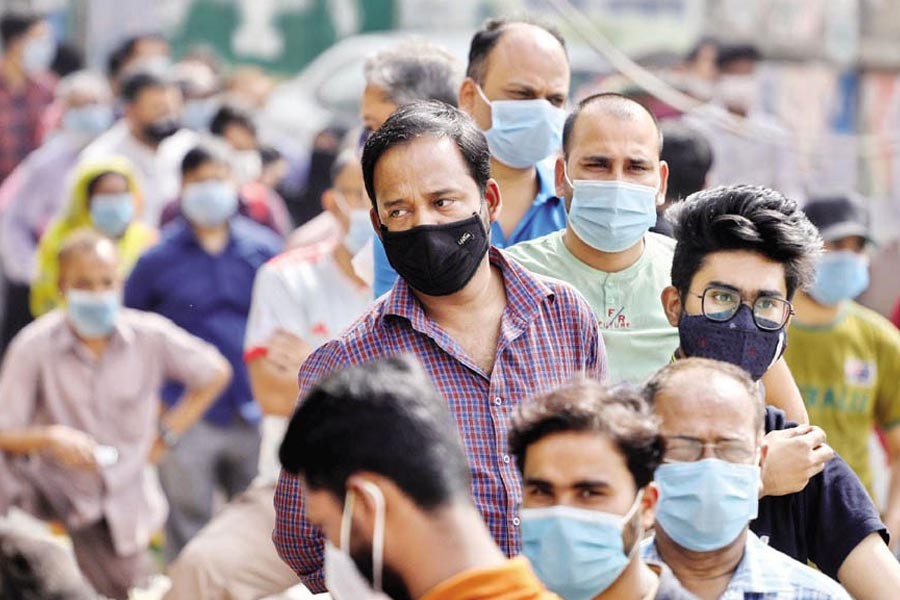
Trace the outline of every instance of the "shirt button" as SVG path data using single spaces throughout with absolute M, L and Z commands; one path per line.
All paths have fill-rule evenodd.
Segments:
M 520 521 L 519 517 L 514 517 L 512 520 L 512 524 L 517 527 L 520 525 Z
M 510 456 L 508 455 L 503 455 L 502 457 L 502 461 L 507 464 L 510 463 Z
M 495 397 L 494 401 L 495 405 L 499 406 L 502 404 L 502 400 L 501 397 L 497 396 L 499 397 Z

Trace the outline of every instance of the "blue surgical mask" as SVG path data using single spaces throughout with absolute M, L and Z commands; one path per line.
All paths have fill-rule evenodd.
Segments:
M 674 542 L 686 549 L 699 552 L 707 552 L 724 548 L 733 542 L 757 515 L 760 480 L 760 468 L 756 465 L 731 463 L 715 458 L 691 462 L 666 463 L 657 468 L 654 476 L 660 492 L 656 515 L 656 522 Z
M 191 184 L 185 188 L 181 202 L 181 209 L 185 217 L 193 224 L 205 227 L 214 227 L 222 225 L 235 214 L 238 208 L 238 198 L 237 191 L 231 183 L 223 180 L 209 180 Z
M 492 156 L 500 162 L 514 168 L 522 169 L 531 167 L 545 158 L 558 151 L 561 145 L 563 127 L 566 116 L 565 110 L 556 107 L 544 99 L 520 100 L 499 100 L 489 101 L 480 86 L 476 86 L 478 91 L 484 101 L 491 107 L 492 127 L 484 132 Z
M 374 230 L 371 222 L 369 209 L 352 209 L 349 214 L 349 227 L 343 239 L 343 245 L 351 254 L 355 254 L 363 248 L 374 236 Z
M 96 339 L 106 337 L 112 333 L 117 318 L 121 310 L 121 297 L 119 291 L 92 292 L 76 289 L 71 289 L 66 293 L 67 312 L 70 323 L 80 337 L 87 339 Z
M 868 288 L 869 280 L 868 260 L 865 255 L 848 250 L 826 252 L 818 261 L 815 281 L 808 291 L 809 295 L 820 304 L 831 306 L 836 305 L 842 301 L 855 298 Z
M 91 139 L 106 131 L 113 123 L 113 113 L 111 107 L 105 104 L 90 104 L 84 106 L 68 109 L 63 117 L 62 125 L 65 131 Z
M 56 54 L 57 46 L 55 38 L 51 34 L 47 34 L 40 37 L 31 39 L 27 41 L 23 51 L 22 66 L 26 73 L 30 75 L 36 75 L 47 71 L 49 68 Z
M 208 129 L 213 117 L 221 106 L 221 101 L 215 97 L 210 98 L 190 100 L 185 103 L 182 118 L 182 122 L 183 126 L 198 132 L 209 130 Z
M 615 180 L 580 180 L 570 181 L 566 172 L 566 180 L 573 189 L 573 195 L 568 214 L 568 223 L 576 235 L 590 247 L 603 252 L 621 252 L 637 244 L 657 221 L 656 202 L 658 190 L 652 187 Z
M 109 237 L 118 238 L 124 233 L 134 217 L 134 200 L 131 193 L 126 192 L 118 194 L 97 194 L 91 198 L 89 211 L 93 225 L 100 231 Z
M 628 565 L 641 537 L 636 533 L 632 547 L 627 554 L 624 549 L 623 532 L 630 525 L 639 506 L 642 495 L 640 492 L 626 515 L 621 516 L 605 512 L 559 505 L 548 508 L 521 509 L 523 553 L 530 561 L 538 577 L 549 589 L 566 600 L 589 600 L 608 589 L 618 578 Z

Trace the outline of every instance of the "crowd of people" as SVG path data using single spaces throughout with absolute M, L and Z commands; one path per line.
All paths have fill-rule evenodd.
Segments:
M 49 71 L 57 42 L 40 14 L 15 12 L 0 18 L 0 256 L 6 281 L 0 399 L 0 584 L 3 598 L 124 598 L 160 567 L 169 581 L 166 600 L 272 597 L 292 589 L 336 598 L 451 599 L 891 599 L 900 587 L 895 535 L 900 529 L 900 334 L 889 320 L 853 301 L 868 287 L 869 224 L 865 201 L 849 191 L 809 196 L 781 159 L 705 128 L 704 110 L 752 114 L 743 96 L 759 54 L 704 41 L 690 59 L 708 77 L 709 107 L 666 120 L 628 94 L 602 92 L 572 103 L 566 42 L 552 26 L 525 20 L 490 20 L 472 37 L 467 66 L 429 41 L 408 42 L 373 55 L 366 64 L 360 127 L 348 132 L 328 162 L 319 211 L 285 202 L 287 159 L 259 135 L 254 118 L 266 87 L 247 70 L 226 80 L 213 59 L 200 52 L 172 62 L 165 39 L 155 34 L 128 39 L 110 56 L 107 76 L 83 69 L 58 79 Z M 73 557 L 2 515 L 14 507 L 57 525 L 71 542 Z M 871 437 L 877 431 L 891 461 L 884 501 L 876 505 Z M 744 181 L 740 161 L 764 162 L 771 181 Z M 155 566 L 148 548 L 163 543 Z

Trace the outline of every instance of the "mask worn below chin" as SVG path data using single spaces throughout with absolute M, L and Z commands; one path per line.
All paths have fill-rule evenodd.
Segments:
M 76 289 L 70 289 L 66 294 L 66 308 L 69 321 L 79 336 L 86 339 L 96 339 L 106 337 L 112 333 L 118 315 L 121 309 L 121 297 L 118 291 L 92 292 Z
M 162 119 L 144 126 L 143 131 L 144 136 L 150 141 L 157 144 L 178 132 L 181 126 L 177 119 Z
M 376 503 L 376 512 L 372 548 L 372 569 L 373 583 L 369 583 L 359 570 L 350 554 L 350 542 L 354 497 L 354 491 L 347 490 L 342 517 L 340 536 L 340 548 L 336 548 L 326 540 L 324 565 L 325 585 L 334 600 L 392 600 L 382 590 L 383 556 L 385 517 L 385 504 L 382 492 L 376 485 L 370 482 L 363 482 L 363 488 Z
M 816 301 L 823 305 L 832 306 L 836 305 L 842 301 L 855 298 L 869 287 L 869 278 L 868 261 L 865 256 L 849 250 L 829 251 L 822 256 L 818 262 L 815 281 L 808 291 L 809 295 Z
M 190 184 L 185 188 L 181 202 L 181 209 L 185 217 L 193 224 L 208 227 L 215 227 L 223 224 L 237 212 L 239 201 L 236 190 L 229 182 L 221 180 L 211 180 Z
M 657 188 L 620 181 L 578 180 L 571 182 L 566 173 L 566 180 L 573 189 L 573 195 L 568 214 L 568 221 L 574 232 L 585 243 L 598 251 L 611 253 L 624 251 L 638 243 L 657 221 L 656 206 Z
M 714 458 L 694 462 L 666 463 L 657 468 L 654 478 L 659 487 L 660 495 L 656 513 L 656 522 L 672 540 L 684 548 L 699 552 L 707 552 L 724 548 L 734 541 L 743 530 L 758 515 L 758 499 L 760 479 L 760 468 L 756 465 L 731 463 Z
M 92 197 L 89 211 L 93 225 L 104 234 L 113 238 L 119 238 L 126 230 L 134 217 L 134 200 L 132 194 L 127 192 L 119 194 L 98 194 Z
M 559 505 L 546 508 L 521 509 L 523 553 L 530 561 L 539 579 L 552 591 L 566 600 L 590 600 L 608 589 L 619 577 L 628 565 L 638 547 L 640 536 L 636 534 L 631 550 L 626 554 L 624 549 L 623 532 L 633 521 L 643 494 L 642 490 L 625 516 L 621 516 L 605 512 Z
M 514 168 L 522 169 L 531 167 L 558 150 L 561 146 L 563 125 L 566 117 L 565 111 L 554 106 L 546 99 L 518 100 L 488 100 L 480 86 L 475 86 L 480 96 L 491 108 L 492 127 L 484 132 L 492 156 L 502 163 Z
M 697 315 L 682 314 L 679 326 L 680 347 L 685 356 L 707 358 L 730 363 L 746 370 L 755 381 L 759 380 L 765 373 L 784 353 L 787 342 L 784 327 L 774 331 L 761 330 L 754 322 L 752 311 L 746 304 L 742 305 L 730 320 L 722 322 L 713 321 L 701 314 Z
M 469 218 L 460 221 L 438 225 L 422 225 L 404 231 L 392 232 L 381 226 L 382 240 L 387 257 L 391 265 L 397 272 L 413 289 L 430 296 L 443 296 L 455 293 L 461 289 L 471 280 L 489 247 L 489 238 L 480 215 L 476 213 Z

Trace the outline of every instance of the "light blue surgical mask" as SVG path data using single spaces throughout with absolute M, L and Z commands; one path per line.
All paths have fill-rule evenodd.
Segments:
M 656 515 L 656 522 L 674 542 L 686 549 L 699 552 L 707 552 L 724 548 L 733 542 L 757 515 L 760 484 L 760 468 L 756 465 L 731 463 L 715 458 L 691 462 L 666 463 L 657 468 L 655 476 L 660 492 Z
M 111 126 L 114 119 L 111 107 L 105 104 L 89 104 L 89 105 L 68 109 L 63 117 L 62 125 L 65 131 L 91 139 L 101 134 Z
M 96 339 L 106 337 L 112 333 L 117 318 L 121 310 L 121 296 L 119 292 L 114 290 L 99 292 L 93 292 L 71 288 L 66 294 L 66 308 L 69 321 L 79 336 L 86 339 Z
M 50 34 L 44 35 L 27 41 L 23 51 L 22 66 L 26 73 L 30 75 L 35 75 L 46 72 L 49 68 L 56 54 L 57 46 L 55 38 Z
M 652 187 L 615 180 L 580 180 L 570 181 L 566 172 L 566 180 L 574 191 L 568 214 L 568 223 L 576 235 L 589 246 L 599 251 L 611 253 L 623 251 L 637 244 L 656 222 L 656 202 L 658 190 Z
M 343 245 L 351 254 L 355 254 L 359 251 L 371 240 L 374 235 L 374 231 L 371 222 L 369 209 L 354 209 L 349 212 L 349 227 L 343 239 Z
M 89 211 L 93 225 L 100 231 L 109 237 L 118 238 L 124 233 L 134 217 L 134 199 L 131 193 L 126 192 L 118 194 L 96 194 L 91 198 Z
M 868 288 L 869 282 L 868 258 L 864 255 L 850 250 L 841 250 L 837 251 L 829 251 L 820 257 L 818 261 L 815 281 L 807 292 L 815 300 L 821 304 L 832 306 L 836 305 L 842 301 L 855 298 Z
M 181 203 L 181 209 L 185 217 L 193 224 L 205 227 L 214 227 L 222 225 L 236 213 L 239 203 L 237 192 L 232 184 L 224 180 L 210 180 L 191 184 L 185 187 Z
M 623 532 L 632 522 L 640 504 L 641 491 L 626 515 L 620 516 L 606 512 L 559 505 L 550 507 L 521 510 L 523 554 L 528 558 L 539 579 L 552 591 L 566 600 L 589 600 L 608 589 L 618 578 L 628 565 L 638 545 L 641 533 L 636 531 L 632 548 L 626 553 L 624 547 Z
M 566 113 L 562 108 L 555 107 L 546 99 L 518 100 L 488 100 L 480 86 L 475 86 L 483 100 L 491 107 L 492 127 L 484 132 L 492 156 L 500 162 L 511 167 L 522 169 L 531 167 L 559 150 L 561 146 L 562 134 Z

